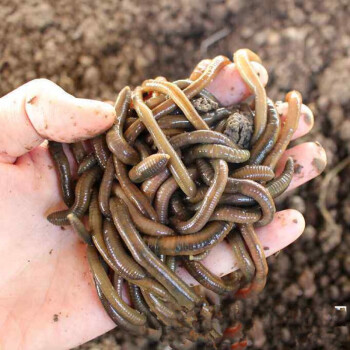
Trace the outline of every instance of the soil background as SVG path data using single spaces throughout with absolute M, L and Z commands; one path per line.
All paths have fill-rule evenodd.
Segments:
M 346 305 L 350 311 L 350 190 L 350 165 L 332 177 L 332 172 L 338 163 L 350 155 L 350 6 L 348 0 L 287 0 L 283 1 L 255 0 L 198 1 L 194 0 L 131 0 L 127 1 L 107 0 L 102 1 L 48 0 L 40 1 L 0 0 L 0 95 L 4 94 L 33 78 L 44 77 L 52 80 L 76 96 L 114 100 L 119 89 L 128 84 L 134 86 L 147 78 L 163 75 L 170 79 L 186 77 L 199 59 L 222 54 L 231 57 L 233 50 L 247 46 L 261 56 L 270 76 L 267 92 L 273 100 L 282 99 L 289 89 L 298 89 L 316 116 L 315 128 L 304 140 L 317 140 L 326 148 L 329 162 L 325 174 L 294 192 L 278 204 L 280 208 L 296 208 L 305 215 L 307 225 L 303 236 L 294 244 L 269 259 L 270 271 L 267 286 L 260 296 L 245 302 L 226 299 L 228 318 L 239 317 L 247 331 L 250 349 L 350 349 L 349 324 L 339 322 L 339 314 L 333 306 Z M 100 338 L 81 346 L 79 350 L 140 349 L 171 349 L 165 344 L 149 344 L 146 339 L 131 338 L 121 331 L 115 330 Z M 332 220 L 327 223 L 322 217 L 318 204 L 322 181 L 327 173 L 331 179 L 327 188 L 326 201 Z M 226 35 L 220 40 L 215 40 L 219 33 Z

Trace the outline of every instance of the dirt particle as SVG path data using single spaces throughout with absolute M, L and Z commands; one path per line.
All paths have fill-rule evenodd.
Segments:
M 269 247 L 265 246 L 262 248 L 266 251 L 270 249 Z
M 321 173 L 324 169 L 326 165 L 325 161 L 323 159 L 319 158 L 314 158 L 311 163 L 314 168 L 315 169 L 317 173 Z
M 53 250 L 52 248 L 49 252 L 50 256 L 52 254 Z
M 52 165 L 48 165 L 48 169 L 51 169 L 49 170 L 53 169 L 53 166 Z
M 63 226 L 60 226 L 61 230 L 63 230 L 63 231 L 67 229 Z
M 28 100 L 27 103 L 30 104 L 35 104 L 37 100 L 37 96 L 34 96 Z
M 298 220 L 297 219 L 293 219 L 292 222 L 296 224 L 298 223 Z
M 53 320 L 54 322 L 58 322 L 59 320 L 59 315 L 58 314 L 54 314 L 53 316 Z
M 313 118 L 311 114 L 307 113 L 304 114 L 304 118 L 305 124 L 308 124 L 306 125 L 311 126 L 313 123 Z
M 294 173 L 298 175 L 300 175 L 301 174 L 304 167 L 298 163 L 296 162 L 295 161 L 294 168 Z

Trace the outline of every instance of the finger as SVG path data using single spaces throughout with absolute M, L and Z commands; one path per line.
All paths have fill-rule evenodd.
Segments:
M 276 174 L 277 176 L 281 173 L 288 158 L 288 157 L 292 157 L 294 161 L 294 174 L 291 182 L 287 190 L 289 191 L 320 175 L 326 167 L 327 161 L 326 153 L 323 147 L 319 143 L 313 142 L 307 142 L 293 147 L 290 149 L 286 150 L 278 164 L 276 170 Z
M 256 229 L 258 235 L 265 252 L 266 257 L 270 256 L 289 245 L 301 235 L 305 227 L 305 222 L 301 213 L 292 209 L 277 212 L 273 221 L 268 225 Z M 223 242 L 213 248 L 210 253 L 202 262 L 211 272 L 219 276 L 224 276 L 237 269 L 238 269 L 238 266 L 232 250 L 227 242 Z M 187 272 L 184 268 L 178 267 L 177 272 L 185 282 L 194 285 L 199 284 Z
M 0 140 L 0 161 L 12 161 L 42 143 L 44 139 L 54 140 L 60 142 L 73 142 L 91 137 L 104 131 L 112 125 L 115 117 L 115 110 L 111 105 L 98 101 L 76 98 L 66 92 L 51 81 L 44 79 L 38 79 L 29 82 L 6 95 L 0 99 L 0 127 L 2 131 L 2 136 Z
M 303 136 L 307 134 L 312 128 L 314 124 L 314 117 L 312 112 L 309 107 L 303 104 L 302 103 L 301 112 L 298 128 L 297 129 L 293 135 L 292 140 Z M 276 107 L 282 119 L 287 116 L 288 107 L 288 103 L 286 102 L 282 102 L 284 103 L 276 103 Z
M 216 77 L 210 84 L 207 88 L 219 101 L 222 105 L 227 106 L 239 103 L 251 95 L 251 91 L 241 77 L 234 63 L 231 63 L 226 66 L 220 71 Z M 268 79 L 268 74 L 265 68 L 260 64 L 255 62 L 251 62 L 254 69 L 258 75 L 264 87 L 267 83 Z

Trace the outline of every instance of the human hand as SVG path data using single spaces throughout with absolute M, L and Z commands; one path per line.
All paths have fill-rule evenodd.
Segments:
M 97 297 L 86 259 L 85 246 L 68 226 L 63 230 L 47 222 L 45 215 L 56 207 L 61 200 L 57 176 L 46 147 L 40 143 L 46 138 L 62 142 L 72 142 L 82 138 L 89 138 L 103 131 L 113 123 L 114 111 L 110 105 L 99 102 L 75 99 L 50 82 L 43 80 L 36 80 L 23 86 L 0 99 L 0 125 L 2 129 L 2 137 L 0 141 L 0 193 L 2 200 L 0 206 L 0 225 L 1 229 L 0 260 L 0 349 L 64 349 L 74 347 L 115 327 L 103 309 Z M 294 210 L 286 210 L 276 214 L 274 221 L 266 227 L 257 229 L 262 245 L 267 248 L 265 252 L 268 256 L 285 247 L 297 238 L 304 230 L 304 220 L 301 214 Z M 294 147 L 286 152 L 277 169 L 282 168 L 287 157 L 292 155 L 301 170 L 293 178 L 289 191 L 318 175 L 326 164 L 325 151 L 316 143 L 306 143 Z M 208 88 L 222 103 L 229 104 L 236 103 L 249 95 L 249 91 L 241 79 L 233 63 L 223 69 Z M 213 272 L 221 275 L 231 272 L 236 264 L 226 244 L 222 243 L 212 250 L 204 263 Z M 308 133 L 314 121 L 311 113 L 304 105 L 299 127 L 294 136 L 298 137 Z M 266 84 L 268 76 L 262 66 L 256 66 L 260 73 L 261 80 Z M 179 271 L 187 282 L 191 282 L 189 276 Z

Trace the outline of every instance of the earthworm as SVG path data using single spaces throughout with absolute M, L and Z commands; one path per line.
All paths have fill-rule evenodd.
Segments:
M 158 299 L 154 297 L 151 293 L 147 293 L 146 291 L 141 290 L 143 296 L 148 306 L 152 312 L 156 315 L 157 319 L 161 321 L 165 326 L 179 327 L 181 326 L 177 319 L 176 315 L 168 309 L 165 310 L 171 312 L 165 312 L 165 311 L 162 306 L 163 306 Z
M 208 66 L 201 76 L 192 83 L 186 88 L 185 87 L 184 92 L 187 98 L 190 99 L 195 96 L 207 85 L 211 82 L 222 68 L 230 63 L 229 58 L 222 56 L 216 56 Z M 152 110 L 155 120 L 159 119 L 160 117 L 171 113 L 176 108 L 176 104 L 170 99 L 169 99 L 153 108 Z M 143 120 L 138 120 L 133 124 L 129 127 L 125 134 L 128 142 L 134 142 L 138 136 L 144 129 Z
M 291 182 L 294 172 L 294 161 L 292 157 L 289 157 L 286 162 L 283 172 L 277 177 L 268 183 L 267 183 L 266 187 L 273 198 L 275 198 L 282 194 L 288 187 Z
M 104 135 L 98 135 L 91 140 L 92 146 L 98 162 L 102 169 L 105 169 L 109 158 L 110 153 L 108 148 L 106 142 Z
M 205 258 L 210 254 L 210 250 L 207 250 L 203 252 L 195 255 L 190 255 L 189 258 L 190 261 L 201 261 Z
M 118 184 L 113 187 L 114 194 L 124 201 L 128 208 L 131 217 L 137 229 L 143 233 L 152 236 L 162 236 L 173 235 L 174 233 L 173 229 L 168 226 L 162 224 L 151 220 L 146 217 L 134 206 Z
M 184 129 L 188 129 L 193 128 L 192 125 L 185 116 L 179 115 L 167 115 L 162 117 L 158 121 L 158 125 L 163 129 L 169 128 Z M 226 108 L 219 108 L 219 109 L 202 114 L 201 117 L 205 123 L 209 126 L 213 125 L 217 122 L 222 120 L 230 115 L 232 113 Z
M 140 210 L 142 214 L 156 221 L 158 220 L 157 214 L 145 195 L 143 194 L 135 184 L 131 182 L 129 178 L 127 173 L 126 166 L 113 154 L 114 165 L 116 173 L 116 176 L 123 190 L 128 197 L 135 206 Z
M 73 154 L 74 158 L 78 165 L 79 164 L 80 164 L 83 159 L 85 158 L 86 154 L 85 148 L 84 147 L 83 142 L 78 142 L 70 144 L 70 148 Z
M 189 218 L 188 211 L 185 206 L 181 200 L 180 195 L 178 192 L 175 192 L 173 196 L 171 197 L 169 205 L 170 206 L 171 214 L 176 217 L 182 220 L 186 220 Z
M 276 108 L 273 102 L 267 97 L 267 122 L 266 127 L 261 137 L 256 141 L 251 150 L 251 155 L 248 163 L 254 165 L 258 165 L 262 163 L 267 155 L 271 151 L 275 144 L 277 140 L 280 130 L 280 119 Z
M 267 113 L 266 92 L 264 87 L 259 78 L 257 74 L 251 66 L 250 62 L 256 62 L 261 63 L 261 59 L 254 53 L 248 49 L 239 49 L 234 54 L 234 61 L 237 67 L 239 73 L 242 78 L 248 86 L 255 94 L 255 110 L 254 125 L 254 129 L 251 141 L 253 145 L 260 137 L 264 131 L 266 126 L 267 120 Z
M 241 236 L 238 232 L 233 231 L 228 237 L 228 242 L 237 261 L 239 269 L 243 276 L 244 280 L 244 284 L 250 283 L 254 277 L 255 273 L 255 267 L 253 262 L 248 252 L 244 242 Z
M 290 91 L 286 96 L 286 100 L 288 103 L 288 110 L 285 122 L 282 125 L 280 133 L 276 143 L 273 148 L 264 160 L 263 164 L 269 166 L 274 169 L 281 156 L 286 149 L 293 135 L 297 128 L 299 123 L 300 113 L 302 102 L 302 98 L 299 92 L 295 91 Z
M 112 259 L 117 269 L 114 269 L 117 274 L 129 280 L 140 280 L 146 278 L 146 273 L 142 267 L 133 260 L 125 250 L 122 242 L 117 231 L 114 226 L 113 223 L 107 220 L 104 220 L 103 227 L 103 236 L 107 249 L 109 255 Z
M 74 193 L 69 162 L 67 157 L 64 152 L 62 144 L 56 142 L 50 141 L 48 147 L 49 151 L 59 175 L 62 197 L 66 205 L 69 207 L 73 204 L 74 200 Z
M 128 306 L 116 292 L 111 283 L 104 269 L 101 264 L 95 247 L 87 246 L 87 256 L 93 276 L 97 283 L 100 287 L 101 291 L 106 298 L 113 307 L 118 313 L 122 317 L 132 324 L 139 326 L 145 325 L 146 321 L 146 317 L 136 310 L 135 310 Z
M 192 125 L 185 116 L 181 115 L 167 115 L 162 117 L 158 120 L 158 124 L 161 129 L 173 129 L 171 128 L 180 129 L 189 129 L 194 127 Z
M 141 157 L 141 160 L 143 160 L 148 157 L 152 154 L 152 152 L 148 145 L 143 141 L 141 139 L 137 139 L 134 144 L 135 147 L 139 153 Z
M 183 131 L 182 130 L 173 128 L 169 129 L 162 129 L 162 130 L 164 134 L 167 138 L 170 138 L 179 134 Z
M 251 293 L 259 293 L 264 287 L 266 283 L 266 279 L 268 271 L 268 267 L 264 251 L 254 229 L 253 225 L 247 224 L 239 225 L 240 232 L 247 246 L 253 261 L 255 265 L 256 271 L 255 275 L 249 287 L 239 290 L 236 295 L 247 297 L 246 296 Z
M 258 165 L 247 165 L 245 166 L 240 168 L 234 171 L 230 174 L 231 177 L 239 179 L 246 179 L 265 182 L 269 181 L 274 178 L 275 175 L 273 171 L 270 167 L 266 166 Z
M 130 180 L 136 183 L 142 182 L 158 174 L 166 168 L 168 161 L 170 157 L 168 154 L 156 153 L 144 159 L 139 163 L 132 168 L 129 172 L 129 176 Z
M 168 81 L 165 77 L 161 76 L 159 76 L 154 79 L 154 80 L 158 82 L 166 82 Z M 163 96 L 165 96 L 160 92 L 156 91 L 152 91 L 152 97 Z
M 138 263 L 133 260 L 125 250 L 122 242 L 112 222 L 105 220 L 103 226 L 103 236 L 109 255 L 114 263 L 114 270 L 117 274 L 131 282 L 154 293 L 163 299 L 168 299 L 168 292 L 156 281 L 148 277 L 144 269 Z
M 124 281 L 123 277 L 120 276 L 116 273 L 114 273 L 112 278 L 113 282 L 112 284 L 119 296 L 122 296 L 122 292 Z
M 145 243 L 155 252 L 172 256 L 183 255 L 194 255 L 199 254 L 213 247 L 223 240 L 233 227 L 233 224 L 221 221 L 217 221 L 208 224 L 203 230 L 193 234 L 162 237 L 144 237 Z
M 253 198 L 237 193 L 224 193 L 220 199 L 219 204 L 228 204 L 236 206 L 251 206 L 257 204 L 255 200 Z
M 262 212 L 262 216 L 258 223 L 260 227 L 266 225 L 271 222 L 273 218 L 276 211 L 275 205 L 273 200 L 270 194 L 266 188 L 259 184 L 251 180 L 240 179 L 236 179 L 228 178 L 228 184 L 230 187 L 230 191 L 238 192 L 244 195 L 252 198 L 258 203 L 261 208 Z
M 150 324 L 161 332 L 161 326 L 157 319 L 156 319 L 150 311 L 150 310 L 145 302 L 139 287 L 129 282 L 128 285 L 129 292 L 131 301 L 135 309 L 137 310 L 143 314 L 145 314 Z
M 191 291 L 187 285 L 163 264 L 159 260 L 150 250 L 140 236 L 132 222 L 126 206 L 120 199 L 112 198 L 110 201 L 110 208 L 113 215 L 113 220 L 116 227 L 123 240 L 129 249 L 134 259 L 148 271 L 154 278 L 160 282 L 177 301 L 182 306 L 184 306 L 189 309 L 193 308 L 195 304 L 199 302 L 199 298 Z
M 156 195 L 154 206 L 158 216 L 160 222 L 164 224 L 168 224 L 168 210 L 170 199 L 173 194 L 178 188 L 179 186 L 177 182 L 174 177 L 171 177 L 163 183 L 159 188 Z M 192 178 L 196 178 L 197 174 L 197 170 L 193 168 L 189 170 L 190 177 L 192 174 Z
M 146 332 L 146 328 L 145 326 L 141 326 L 135 325 L 131 323 L 118 313 L 117 311 L 112 305 L 106 298 L 102 292 L 101 288 L 99 284 L 100 283 L 95 283 L 97 293 L 102 304 L 105 310 L 114 323 L 131 333 L 139 335 L 144 335 Z
M 85 243 L 89 245 L 92 245 L 92 241 L 91 234 L 88 232 L 83 223 L 74 213 L 71 213 L 67 215 L 67 218 L 70 224 L 73 228 L 74 230 Z
M 222 145 L 218 144 L 202 144 L 204 145 L 193 146 L 186 154 L 186 162 L 189 163 L 196 159 L 202 158 L 221 159 L 231 163 L 242 163 L 248 160 L 250 153 L 248 150 L 240 149 L 236 149 Z
M 67 210 L 60 211 L 52 213 L 48 215 L 47 220 L 53 224 L 60 226 L 65 225 L 69 225 L 69 221 L 66 216 L 71 213 L 74 213 L 77 217 L 81 218 L 87 210 L 90 202 L 91 194 L 93 185 L 97 181 L 101 174 L 101 170 L 97 167 L 95 167 L 83 173 L 79 179 L 76 185 L 75 192 L 75 200 L 71 208 Z
M 225 160 L 217 159 L 213 161 L 213 165 L 215 173 L 212 183 L 208 190 L 206 195 L 203 200 L 200 207 L 196 212 L 194 216 L 188 220 L 184 221 L 177 218 L 175 218 L 172 222 L 176 230 L 182 233 L 188 234 L 197 232 L 202 229 L 207 222 L 214 211 L 225 188 L 228 176 L 228 166 Z
M 92 168 L 98 163 L 97 159 L 94 153 L 89 153 L 91 154 L 86 155 L 81 162 L 78 167 L 77 174 L 80 175 Z
M 170 171 L 166 168 L 161 172 L 153 177 L 143 182 L 141 186 L 142 191 L 151 203 L 152 203 L 155 195 L 158 189 L 162 184 L 162 183 L 170 177 Z
M 116 119 L 111 129 L 107 132 L 106 137 L 107 144 L 110 151 L 124 163 L 130 165 L 134 165 L 138 163 L 140 159 L 138 152 L 134 148 L 128 144 L 123 135 L 123 129 L 125 120 L 127 115 L 127 111 L 130 105 L 131 95 L 130 89 L 127 85 L 119 94 L 116 101 L 115 105 L 116 115 Z
M 166 260 L 166 264 L 169 269 L 174 272 L 175 272 L 176 268 L 176 257 L 174 256 L 167 256 Z
M 260 220 L 261 216 L 261 213 L 259 209 L 251 208 L 236 208 L 231 206 L 223 206 L 219 206 L 214 212 L 208 221 L 221 220 L 237 223 L 254 223 Z
M 200 202 L 205 196 L 209 188 L 208 186 L 204 185 L 203 185 L 199 187 L 195 196 L 191 198 L 190 197 L 186 197 L 186 202 L 195 204 L 196 203 Z M 197 160 L 197 162 L 201 161 L 202 160 Z M 196 165 L 198 166 L 198 162 Z
M 113 182 L 115 176 L 115 172 L 112 155 L 110 156 L 107 162 L 107 164 L 100 184 L 98 198 L 99 206 L 101 211 L 104 216 L 109 217 L 110 217 L 109 203 L 109 199 Z
M 170 156 L 169 163 L 169 169 L 176 180 L 180 187 L 187 195 L 192 196 L 196 193 L 196 185 L 190 177 L 186 168 L 178 155 L 170 144 L 155 120 L 153 115 L 151 111 L 145 104 L 142 99 L 142 92 L 141 88 L 136 88 L 133 94 L 133 100 L 134 106 L 139 116 L 139 117 L 146 126 L 149 132 L 152 136 L 157 147 L 160 151 L 169 155 Z
M 176 85 L 168 82 L 158 82 L 154 80 L 146 80 L 142 85 L 142 90 L 146 92 L 151 91 L 158 91 L 168 96 L 182 111 L 187 118 L 196 129 L 200 130 L 204 130 L 209 129 L 208 125 L 202 119 L 183 91 Z
M 200 61 L 193 70 L 191 74 L 189 79 L 194 80 L 198 79 L 200 75 L 204 72 L 208 64 L 209 65 L 211 61 L 211 59 L 204 59 Z
M 226 193 L 238 193 L 247 197 L 250 197 L 258 203 L 261 208 L 262 212 L 262 216 L 258 224 L 261 226 L 266 225 L 271 222 L 276 211 L 275 205 L 273 200 L 268 190 L 264 187 L 256 182 L 251 180 L 241 179 L 236 179 L 229 177 L 228 178 L 225 190 Z M 214 174 L 214 172 L 210 165 L 204 160 L 198 159 L 196 162 L 197 166 L 199 166 L 199 172 L 202 179 L 206 184 L 211 184 Z
M 222 295 L 236 290 L 238 288 L 237 284 L 232 281 L 225 282 L 224 280 L 210 272 L 201 262 L 197 261 L 191 261 L 186 257 L 181 259 L 186 269 L 191 275 L 194 278 L 202 285 L 206 288 L 213 291 L 218 294 Z
M 103 237 L 102 222 L 103 221 L 102 216 L 99 210 L 98 199 L 95 190 L 92 195 L 92 198 L 89 209 L 89 224 L 91 232 L 93 242 L 96 248 L 104 260 L 112 270 L 118 273 L 120 271 L 117 263 L 115 263 L 109 253 Z M 140 273 L 139 277 L 140 279 L 144 276 Z
M 229 138 L 221 133 L 215 131 L 209 130 L 199 130 L 186 133 L 182 133 L 179 135 L 172 137 L 170 140 L 171 145 L 176 149 L 191 145 L 200 143 L 211 144 L 218 144 L 222 145 L 236 149 L 239 149 L 237 145 L 232 142 Z
M 216 132 L 223 133 L 226 127 L 227 121 L 227 119 L 223 119 L 221 120 L 216 124 L 214 129 Z
M 124 129 L 126 129 L 135 122 L 138 118 L 134 117 L 127 117 L 124 124 Z

